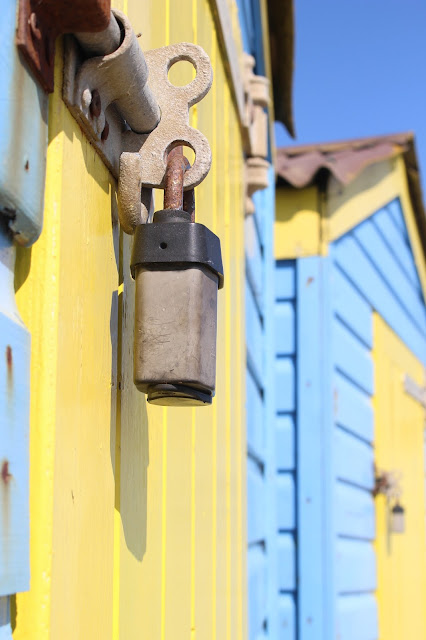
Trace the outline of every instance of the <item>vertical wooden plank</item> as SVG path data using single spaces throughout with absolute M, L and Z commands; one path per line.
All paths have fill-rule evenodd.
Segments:
M 113 539 L 112 534 L 114 484 L 110 444 L 115 432 L 115 388 L 111 386 L 115 367 L 115 343 L 111 340 L 110 325 L 116 323 L 113 294 L 117 287 L 117 269 L 114 245 L 118 227 L 111 222 L 112 187 L 106 170 L 67 111 L 60 96 L 61 76 L 61 51 L 59 47 L 56 80 L 57 89 L 51 103 L 46 195 L 45 231 L 31 253 L 31 269 L 27 278 L 28 254 L 22 253 L 17 273 L 21 285 L 17 298 L 33 335 L 31 430 L 31 574 L 31 593 L 17 597 L 17 638 L 37 633 L 40 638 L 57 635 L 65 639 L 84 633 L 111 637 Z
M 275 206 L 275 175 L 273 165 L 269 170 L 269 188 L 262 193 L 262 206 L 266 221 L 264 228 L 264 291 L 263 295 L 264 305 L 264 365 L 265 377 L 264 400 L 265 461 L 266 507 L 267 512 L 266 523 L 266 551 L 267 557 L 266 612 L 268 624 L 268 634 L 270 638 L 278 638 L 279 623 L 278 622 L 279 610 L 276 559 L 277 526 L 274 493 L 277 463 L 276 452 L 276 435 L 274 431 L 275 411 L 275 389 L 273 377 L 275 354 L 274 342 L 275 332 L 274 300 L 275 296 L 275 263 L 273 257 Z
M 216 442 L 213 447 L 216 454 L 216 508 L 215 512 L 217 537 L 216 552 L 216 591 L 215 595 L 216 613 L 216 640 L 227 638 L 227 565 L 228 561 L 227 544 L 227 427 L 227 370 L 228 364 L 226 346 L 226 317 L 229 312 L 227 306 L 226 287 L 230 287 L 232 282 L 230 273 L 225 241 L 225 191 L 224 187 L 226 179 L 225 167 L 226 141 L 224 134 L 225 98 L 225 75 L 220 62 L 220 50 L 216 41 L 215 48 L 215 58 L 218 64 L 215 70 L 214 91 L 214 108 L 215 135 L 213 145 L 213 168 L 215 179 L 215 209 L 214 214 L 216 221 L 215 231 L 221 238 L 222 256 L 226 270 L 225 276 L 226 280 L 225 288 L 218 297 L 217 372 L 217 389 L 215 402 L 216 422 Z
M 224 255 L 229 284 L 225 291 L 226 308 L 225 327 L 225 361 L 226 371 L 225 375 L 226 387 L 225 395 L 226 399 L 226 423 L 225 442 L 226 464 L 226 584 L 226 640 L 231 640 L 235 634 L 234 624 L 236 608 L 231 606 L 233 589 L 234 568 L 233 563 L 233 501 L 232 480 L 233 468 L 232 464 L 233 444 L 233 431 L 235 427 L 233 420 L 233 391 L 235 371 L 232 360 L 232 309 L 233 305 L 232 284 L 235 278 L 235 261 L 231 258 L 235 240 L 233 236 L 231 204 L 231 185 L 230 180 L 232 167 L 230 155 L 231 139 L 227 137 L 224 156 L 224 164 L 223 168 L 227 179 L 222 178 L 221 184 L 224 191 Z M 226 84 L 224 89 L 223 120 L 225 131 L 229 131 L 231 102 L 229 89 Z
M 165 590 L 165 639 L 191 637 L 193 620 L 192 561 L 192 524 L 194 519 L 192 492 L 193 438 L 193 409 L 168 408 L 167 413 L 167 501 L 166 508 L 167 530 L 165 568 L 166 583 Z M 193 40 L 193 9 L 192 0 L 184 0 L 178 4 L 171 2 L 166 4 L 167 20 L 169 24 L 169 31 L 166 35 L 167 43 Z M 176 84 L 186 84 L 191 78 L 191 67 L 189 63 L 182 62 L 176 65 L 169 75 L 171 81 Z
M 59 167 L 67 166 L 61 181 L 59 231 L 61 238 L 58 302 L 58 376 L 56 390 L 56 428 L 52 580 L 52 598 L 51 634 L 65 639 L 81 635 L 110 637 L 112 632 L 114 460 L 111 450 L 115 439 L 116 417 L 116 341 L 110 330 L 117 325 L 116 293 L 118 285 L 117 221 L 111 220 L 111 202 L 114 197 L 113 188 L 106 169 L 78 128 L 58 95 L 55 107 L 61 112 L 59 136 L 62 140 L 62 153 L 56 160 Z
M 245 324 L 243 284 L 245 278 L 244 267 L 245 261 L 244 238 L 244 184 L 242 142 L 239 127 L 233 127 L 234 138 L 233 142 L 234 190 L 233 210 L 236 225 L 235 235 L 238 240 L 236 293 L 236 312 L 234 316 L 234 327 L 236 339 L 236 349 L 234 359 L 236 370 L 236 448 L 236 454 L 235 461 L 237 472 L 235 491 L 237 499 L 236 552 L 237 557 L 236 578 L 238 593 L 237 639 L 243 640 L 247 633 L 247 585 L 246 552 L 247 545 L 246 534 L 247 511 L 246 506 L 247 489 L 246 466 L 247 443 L 246 432 L 245 391 Z
M 216 614 L 215 606 L 216 598 L 216 568 L 213 564 L 213 560 L 216 556 L 216 507 L 215 496 L 216 474 L 215 463 L 217 454 L 215 413 L 217 398 L 215 398 L 213 407 L 195 409 L 192 426 L 192 445 L 193 449 L 192 470 L 192 518 L 191 535 L 192 539 L 191 614 L 191 632 L 194 637 L 202 637 L 208 640 L 215 638 Z M 193 41 L 201 45 L 211 58 L 212 66 L 216 65 L 214 46 L 214 29 L 212 19 L 205 0 L 193 0 L 192 18 L 193 34 Z M 215 216 L 214 205 L 216 185 L 213 167 L 209 175 L 196 191 L 196 220 L 204 224 L 214 231 Z M 213 124 L 215 95 L 213 88 L 198 107 L 193 117 L 193 126 L 197 126 L 209 140 L 215 160 L 215 133 Z M 222 290 L 218 296 L 224 295 Z M 216 448 L 215 455 L 211 454 Z
M 332 517 L 332 502 L 334 475 L 332 452 L 333 430 L 331 415 L 331 371 L 330 332 L 331 316 L 329 294 L 329 273 L 330 267 L 328 258 L 312 257 L 297 260 L 297 382 L 298 448 L 297 459 L 298 505 L 298 563 L 299 567 L 298 632 L 303 640 L 332 638 L 334 631 L 333 617 L 334 603 L 334 564 L 333 557 L 334 531 Z
M 272 390 L 265 389 L 267 399 L 269 393 L 273 399 L 273 426 L 270 446 L 274 447 L 271 463 L 273 467 L 271 471 L 272 480 L 268 488 L 269 499 L 271 503 L 271 516 L 274 535 L 271 539 L 270 548 L 273 553 L 271 560 L 271 584 L 269 588 L 271 625 L 271 638 L 280 637 L 295 640 L 297 633 L 297 607 L 296 544 L 297 534 L 296 523 L 287 521 L 285 530 L 280 529 L 280 519 L 283 527 L 283 516 L 277 497 L 277 487 L 284 482 L 294 484 L 296 463 L 295 459 L 297 436 L 296 430 L 297 418 L 296 406 L 297 390 L 296 372 L 297 360 L 296 326 L 297 310 L 297 274 L 295 261 L 276 261 L 274 267 L 274 276 L 269 285 L 273 290 L 274 304 L 274 312 L 269 319 L 265 313 L 265 331 L 271 323 L 273 347 L 273 360 L 271 374 Z M 293 321 L 287 322 L 279 311 L 284 306 L 289 305 L 294 309 Z M 281 336 L 284 331 L 288 331 L 294 338 L 286 341 L 285 348 Z M 286 451 L 279 446 L 293 443 L 293 449 Z
M 118 539 L 118 551 L 116 551 L 114 585 L 116 591 L 114 640 L 125 637 L 130 639 L 144 637 L 158 639 L 165 637 L 165 619 L 167 515 L 166 511 L 167 495 L 167 409 L 151 406 L 147 412 L 146 396 L 137 391 L 133 383 L 134 282 L 129 273 L 132 238 L 122 233 L 121 250 L 122 261 L 119 294 L 121 324 L 119 330 L 122 336 L 119 360 L 121 389 L 118 396 L 116 456 L 120 458 L 120 471 L 119 486 L 116 492 L 116 535 Z M 170 36 L 170 17 L 167 11 L 167 1 L 156 2 L 145 0 L 138 2 L 130 0 L 125 8 L 135 31 L 143 33 L 139 43 L 143 50 L 164 46 Z

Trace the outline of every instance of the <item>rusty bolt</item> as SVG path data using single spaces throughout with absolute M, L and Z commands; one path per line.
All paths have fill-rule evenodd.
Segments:
M 31 31 L 33 37 L 39 40 L 41 39 L 41 31 L 38 25 L 37 16 L 34 12 L 30 14 L 29 23 Z
M 107 120 L 106 119 L 104 128 L 101 134 L 101 140 L 103 141 L 107 140 L 107 139 L 109 135 L 109 124 Z
M 89 106 L 91 116 L 94 117 L 98 117 L 101 113 L 101 100 L 100 95 L 97 89 L 94 89 L 92 93 L 90 107 Z
M 191 222 L 195 222 L 195 194 L 194 189 L 191 189 L 183 192 L 183 210 L 191 214 Z M 189 161 L 184 155 L 185 170 L 187 171 L 192 167 Z
M 1 478 L 4 484 L 7 485 L 11 479 L 12 475 L 9 471 L 9 463 L 6 459 L 2 464 L 1 473 Z
M 6 359 L 7 365 L 9 369 L 12 367 L 13 359 L 12 353 L 12 349 L 9 344 L 6 349 Z

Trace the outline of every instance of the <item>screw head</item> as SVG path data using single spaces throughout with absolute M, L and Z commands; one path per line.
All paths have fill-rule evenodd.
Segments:
M 101 108 L 102 108 L 100 95 L 97 89 L 93 89 L 91 99 L 89 110 L 90 108 L 90 113 L 92 117 L 98 117 L 101 113 Z

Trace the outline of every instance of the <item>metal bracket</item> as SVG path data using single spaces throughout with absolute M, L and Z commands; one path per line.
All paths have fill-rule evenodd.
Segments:
M 415 381 L 406 373 L 403 378 L 404 389 L 405 393 L 412 397 L 416 401 L 422 405 L 425 410 L 426 408 L 426 386 L 421 386 Z M 425 379 L 426 377 L 426 369 L 425 371 Z
M 76 32 L 94 32 L 101 31 L 107 27 L 110 19 L 110 0 L 75 0 L 68 2 L 57 0 L 19 0 L 18 29 L 17 27 L 16 43 L 26 60 L 38 82 L 46 92 L 52 92 L 54 87 L 54 64 L 55 42 L 57 37 L 62 34 Z
M 145 57 L 149 72 L 148 84 L 157 101 L 161 111 L 161 121 L 150 133 L 137 133 L 131 130 L 119 107 L 124 93 L 129 91 L 128 83 L 123 83 L 123 77 L 129 77 L 135 64 L 135 43 L 139 47 L 130 23 L 124 14 L 114 10 L 114 15 L 121 26 L 124 37 L 118 49 L 110 55 L 83 60 L 82 54 L 76 42 L 70 38 L 66 44 L 63 95 L 65 102 L 110 171 L 119 181 L 119 201 L 120 221 L 125 231 L 132 233 L 136 225 L 145 221 L 146 211 L 141 211 L 141 188 L 164 188 L 167 155 L 172 148 L 182 145 L 191 148 L 195 154 L 195 162 L 184 175 L 184 190 L 191 189 L 198 185 L 207 175 L 211 165 L 211 151 L 207 140 L 202 133 L 189 126 L 189 109 L 206 95 L 212 85 L 212 70 L 209 58 L 201 47 L 188 43 L 176 44 L 145 52 Z M 189 62 L 195 67 L 196 77 L 188 85 L 181 87 L 173 86 L 168 79 L 168 70 L 181 59 Z M 141 104 L 135 105 L 140 111 L 144 109 L 143 99 Z M 95 94 L 96 108 L 92 108 Z
M 244 54 L 243 60 L 244 64 L 244 87 L 245 109 L 243 127 L 243 135 L 244 149 L 247 155 L 245 166 L 245 211 L 248 216 L 255 212 L 255 207 L 252 197 L 256 191 L 267 188 L 269 184 L 269 172 L 270 164 L 267 159 L 268 153 L 268 116 L 267 109 L 270 103 L 269 94 L 269 80 L 265 77 L 256 75 L 252 72 L 256 61 L 251 55 Z

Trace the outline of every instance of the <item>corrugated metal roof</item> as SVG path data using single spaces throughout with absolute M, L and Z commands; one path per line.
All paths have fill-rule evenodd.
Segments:
M 325 169 L 343 184 L 348 184 L 368 166 L 389 158 L 399 155 L 408 151 L 409 146 L 413 141 L 413 133 L 373 137 L 334 143 L 309 145 L 278 148 L 276 156 L 276 171 L 277 175 L 296 188 L 302 188 L 314 182 L 319 171 Z
M 369 166 L 402 154 L 405 163 L 410 194 L 425 255 L 426 255 L 426 220 L 416 153 L 414 135 L 411 131 L 398 134 L 364 138 L 339 142 L 287 147 L 277 149 L 275 164 L 276 175 L 294 188 L 302 188 L 315 183 L 324 172 L 334 176 L 338 181 L 345 185 L 351 182 L 364 170 Z

